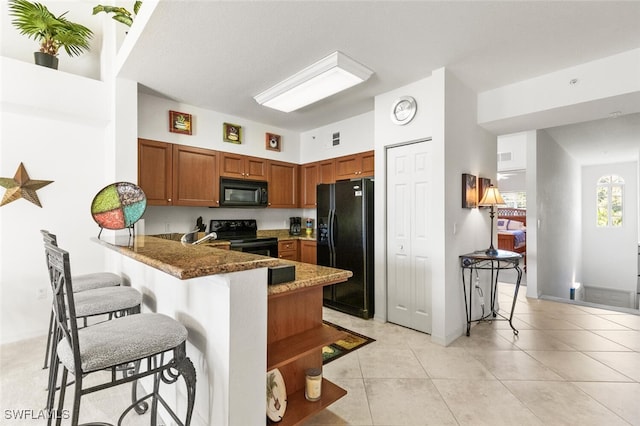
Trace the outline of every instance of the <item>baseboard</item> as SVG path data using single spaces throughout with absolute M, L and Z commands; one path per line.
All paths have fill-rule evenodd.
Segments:
M 544 294 L 539 296 L 539 299 L 575 305 L 579 306 L 583 306 L 601 309 L 624 313 L 635 315 L 640 315 L 640 310 L 636 309 L 605 305 L 589 302 L 581 300 L 571 300 L 566 298 L 562 298 L 558 297 L 545 295 Z
M 584 291 L 582 300 L 593 303 L 610 306 L 614 306 L 626 308 L 636 308 L 636 292 L 634 291 L 611 288 L 592 286 L 584 286 Z

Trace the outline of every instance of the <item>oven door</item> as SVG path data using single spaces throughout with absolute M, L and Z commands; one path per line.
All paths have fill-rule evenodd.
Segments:
M 235 240 L 231 240 L 230 249 L 232 250 L 255 254 L 278 258 L 278 243 L 276 238 L 270 239 Z

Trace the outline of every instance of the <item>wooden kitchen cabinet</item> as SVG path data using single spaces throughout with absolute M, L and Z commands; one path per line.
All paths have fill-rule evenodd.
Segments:
M 298 261 L 299 257 L 298 252 L 298 240 L 293 239 L 291 240 L 283 240 L 278 242 L 278 257 L 282 259 L 290 260 L 294 261 Z
M 318 162 L 318 184 L 328 184 L 335 183 L 336 180 L 335 175 L 335 162 L 333 158 L 328 160 L 323 160 Z
M 220 152 L 220 176 L 229 177 L 239 179 L 244 179 L 264 181 L 268 181 L 268 160 L 263 158 L 253 157 L 224 152 Z
M 173 205 L 173 192 L 172 187 L 173 183 L 172 172 L 173 168 L 172 157 L 173 152 L 172 148 L 172 144 L 163 142 L 144 139 L 139 139 L 138 144 L 138 185 L 144 192 L 146 196 L 148 205 Z
M 374 151 L 370 151 L 361 153 L 335 158 L 335 179 L 340 180 L 373 176 L 374 174 Z
M 268 174 L 269 178 L 268 183 L 269 198 L 268 206 L 275 208 L 298 208 L 298 170 L 299 166 L 295 164 L 271 160 L 268 166 Z
M 217 151 L 144 139 L 138 139 L 138 184 L 145 193 L 148 205 L 169 205 L 219 207 L 219 180 Z
M 308 240 L 299 240 L 300 248 L 300 252 L 299 261 L 304 263 L 317 264 L 317 242 Z
M 334 160 L 332 159 L 305 164 L 300 166 L 300 207 L 305 208 L 316 208 L 317 204 L 317 195 L 316 188 L 318 184 L 327 184 L 335 182 L 334 171 Z
M 173 145 L 173 205 L 215 207 L 219 206 L 219 190 L 218 151 L 181 145 Z
M 315 208 L 317 204 L 316 195 L 316 187 L 318 183 L 319 175 L 319 164 L 317 163 L 311 163 L 300 166 L 300 192 L 301 190 L 300 198 L 300 207 L 305 208 Z

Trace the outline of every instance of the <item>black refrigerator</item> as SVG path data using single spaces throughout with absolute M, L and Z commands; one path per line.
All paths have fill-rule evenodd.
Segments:
M 352 271 L 354 275 L 346 282 L 324 287 L 323 292 L 323 302 L 325 306 L 364 318 L 372 318 L 374 313 L 374 261 L 373 257 L 374 239 L 374 201 L 373 179 L 363 178 L 355 180 L 338 182 L 334 184 L 321 184 L 317 186 L 317 264 Z

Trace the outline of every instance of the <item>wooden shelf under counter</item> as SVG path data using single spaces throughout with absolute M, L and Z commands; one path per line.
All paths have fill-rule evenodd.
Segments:
M 319 401 L 309 402 L 304 397 L 305 369 L 322 367 L 322 347 L 344 336 L 344 333 L 323 325 L 322 314 L 323 285 L 317 285 L 268 297 L 267 357 L 267 371 L 277 367 L 283 376 L 287 392 L 287 408 L 283 418 L 277 425 L 299 425 L 313 415 L 344 396 L 348 392 L 328 380 L 323 379 L 322 396 Z M 334 284 L 343 280 L 325 283 L 324 285 Z
M 321 398 L 317 401 L 311 402 L 306 400 L 304 393 L 304 389 L 288 395 L 287 408 L 285 415 L 281 421 L 276 423 L 269 420 L 267 422 L 268 425 L 288 426 L 299 425 L 316 413 L 324 409 L 334 402 L 347 394 L 345 390 L 325 379 L 322 380 L 322 393 Z
M 333 328 L 322 325 L 290 336 L 272 343 L 268 345 L 267 354 L 267 370 L 280 367 L 285 364 L 292 362 L 316 350 L 347 336 L 347 333 L 339 331 Z

